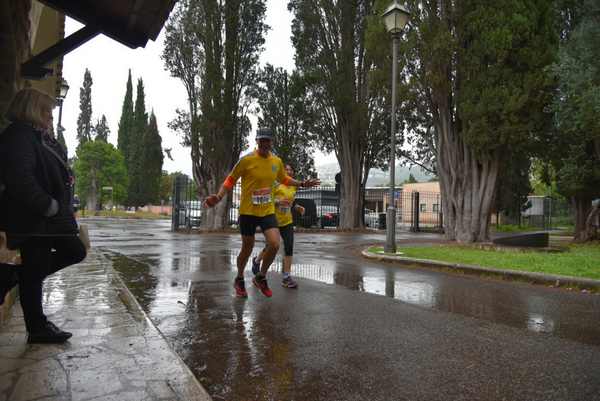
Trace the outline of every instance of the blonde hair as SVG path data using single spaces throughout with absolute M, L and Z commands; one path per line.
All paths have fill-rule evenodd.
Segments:
M 41 127 L 46 124 L 42 115 L 43 111 L 51 112 L 55 105 L 55 100 L 50 96 L 42 92 L 32 88 L 26 88 L 17 92 L 9 105 L 6 117 L 12 121 L 19 121 L 29 123 Z

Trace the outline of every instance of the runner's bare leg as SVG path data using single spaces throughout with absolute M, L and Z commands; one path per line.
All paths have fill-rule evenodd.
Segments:
M 250 256 L 253 250 L 255 240 L 254 236 L 242 236 L 242 247 L 238 256 L 237 261 L 238 277 L 244 277 L 244 273 L 245 267 Z
M 269 228 L 264 233 L 266 245 L 266 250 L 262 259 L 261 272 L 264 275 L 266 275 L 268 270 L 274 259 L 279 249 L 280 243 L 280 234 L 278 228 Z
M 292 259 L 294 257 L 290 256 L 284 256 L 283 267 L 283 272 L 286 273 L 291 273 Z

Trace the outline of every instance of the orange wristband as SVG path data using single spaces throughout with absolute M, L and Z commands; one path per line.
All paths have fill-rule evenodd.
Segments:
M 235 183 L 235 181 L 232 176 L 228 176 L 225 180 L 223 184 L 223 186 L 229 190 L 230 190 L 234 187 Z

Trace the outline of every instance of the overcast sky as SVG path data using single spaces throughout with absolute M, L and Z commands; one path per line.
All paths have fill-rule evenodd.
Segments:
M 144 82 L 147 113 L 154 109 L 162 139 L 163 148 L 172 148 L 173 162 L 165 157 L 163 169 L 170 172 L 181 171 L 191 175 L 190 149 L 181 147 L 179 136 L 170 130 L 166 124 L 174 118 L 176 108 L 186 109 L 186 96 L 183 86 L 178 79 L 172 78 L 164 68 L 161 58 L 164 29 L 155 42 L 149 41 L 146 47 L 134 50 L 102 35 L 91 40 L 64 57 L 63 76 L 71 87 L 63 105 L 62 125 L 65 129 L 64 133 L 71 157 L 77 145 L 76 136 L 77 120 L 79 112 L 79 91 L 82 85 L 85 68 L 90 69 L 93 81 L 92 90 L 93 123 L 104 114 L 108 121 L 110 129 L 109 141 L 116 145 L 118 126 L 126 85 L 128 70 L 132 70 L 134 97 L 137 79 L 142 76 Z M 277 67 L 282 67 L 290 71 L 294 68 L 294 51 L 290 40 L 292 16 L 287 9 L 285 0 L 267 0 L 266 22 L 271 28 L 266 37 L 265 51 L 261 57 L 261 63 L 270 63 Z M 82 25 L 67 17 L 66 26 L 66 36 L 82 27 Z M 318 153 L 315 160 L 318 165 L 335 161 L 335 156 Z M 250 116 L 254 126 L 253 131 L 256 127 L 256 117 Z M 57 123 L 58 113 L 57 107 L 54 117 Z M 249 142 L 254 143 L 253 132 Z

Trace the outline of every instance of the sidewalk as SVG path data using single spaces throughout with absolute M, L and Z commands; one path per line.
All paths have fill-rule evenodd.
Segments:
M 21 308 L 18 303 L 13 306 L 12 316 L 0 329 L 0 401 L 26 401 L 30 400 L 65 401 L 93 400 L 98 401 L 150 401 L 159 400 L 210 401 L 210 397 L 142 311 L 139 305 L 114 271 L 111 263 L 99 253 L 92 251 L 83 263 L 70 267 L 46 280 L 44 298 L 45 314 L 61 328 L 73 332 L 73 337 L 63 345 L 27 345 Z

